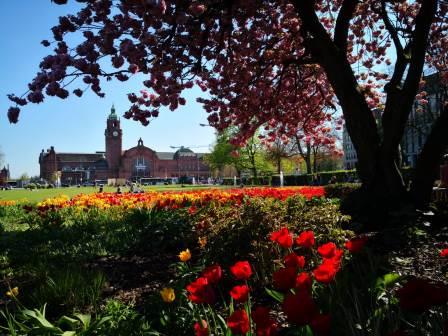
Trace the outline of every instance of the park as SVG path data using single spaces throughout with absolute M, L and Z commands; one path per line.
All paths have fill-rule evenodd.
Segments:
M 8 104 L 0 128 L 0 335 L 76 336 L 80 335 L 241 336 L 398 336 L 448 335 L 448 2 L 444 0 L 223 1 L 219 0 L 39 0 L 40 4 L 1 3 L 1 12 L 22 13 L 34 30 L 3 14 L 5 26 L 13 24 L 4 57 Z M 28 49 L 27 39 L 41 38 L 40 47 Z M 29 70 L 36 76 L 22 83 Z M 37 22 L 48 32 L 44 37 Z

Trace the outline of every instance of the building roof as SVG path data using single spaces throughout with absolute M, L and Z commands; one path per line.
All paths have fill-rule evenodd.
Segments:
M 59 162 L 86 162 L 84 163 L 91 162 L 96 162 L 96 161 L 104 159 L 104 154 L 102 153 L 58 153 L 57 152 L 56 157 Z
M 174 153 L 172 152 L 156 152 L 157 157 L 161 160 L 173 160 L 174 158 Z

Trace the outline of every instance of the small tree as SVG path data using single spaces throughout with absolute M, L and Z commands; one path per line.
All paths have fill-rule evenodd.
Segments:
M 293 149 L 293 145 L 286 137 L 282 138 L 284 139 L 278 138 L 272 142 L 265 142 L 263 143 L 265 155 L 266 159 L 274 164 L 277 173 L 279 174 L 282 170 L 282 163 L 283 159 L 288 159 L 295 155 Z
M 19 180 L 23 181 L 27 181 L 31 179 L 30 178 L 28 174 L 27 173 L 23 173 L 19 178 Z

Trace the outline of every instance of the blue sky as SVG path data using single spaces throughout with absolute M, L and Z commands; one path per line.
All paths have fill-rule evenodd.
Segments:
M 135 78 L 125 83 L 115 81 L 102 84 L 106 97 L 101 98 L 87 91 L 82 98 L 73 97 L 63 100 L 52 97 L 46 99 L 44 103 L 26 105 L 22 110 L 18 124 L 9 124 L 6 114 L 10 104 L 6 96 L 9 92 L 20 95 L 26 91 L 27 84 L 35 75 L 42 57 L 46 56 L 52 49 L 41 46 L 40 41 L 44 39 L 52 40 L 51 29 L 58 21 L 59 16 L 77 11 L 80 5 L 73 0 L 69 0 L 68 5 L 60 6 L 52 4 L 50 0 L 23 0 L 21 1 L 0 1 L 0 44 L 2 48 L 0 55 L 1 76 L 0 77 L 0 150 L 4 155 L 4 161 L 10 165 L 12 177 L 17 177 L 24 173 L 32 176 L 39 174 L 38 156 L 41 150 L 54 146 L 57 152 L 93 152 L 104 149 L 104 132 L 106 118 L 114 102 L 118 114 L 122 115 L 129 105 L 126 95 L 129 92 L 138 92 L 141 88 L 142 77 Z M 188 104 L 176 111 L 162 110 L 159 117 L 148 126 L 144 127 L 137 122 L 121 118 L 123 133 L 123 150 L 135 146 L 139 137 L 143 139 L 145 145 L 157 151 L 172 151 L 171 146 L 207 146 L 203 148 L 192 148 L 196 151 L 209 151 L 208 146 L 214 142 L 214 128 L 200 126 L 199 123 L 206 123 L 207 114 L 194 99 L 202 93 L 199 89 L 194 88 L 184 94 Z

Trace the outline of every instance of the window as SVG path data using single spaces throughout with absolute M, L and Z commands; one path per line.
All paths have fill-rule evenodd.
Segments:
M 144 157 L 140 156 L 136 158 L 133 163 L 133 172 L 134 176 L 145 177 L 150 175 L 149 164 L 149 163 Z

